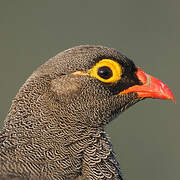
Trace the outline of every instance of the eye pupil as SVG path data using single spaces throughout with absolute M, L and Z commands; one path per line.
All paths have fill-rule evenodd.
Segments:
M 113 73 L 111 69 L 109 67 L 105 66 L 98 68 L 98 72 L 97 73 L 100 77 L 104 79 L 108 79 L 112 77 Z

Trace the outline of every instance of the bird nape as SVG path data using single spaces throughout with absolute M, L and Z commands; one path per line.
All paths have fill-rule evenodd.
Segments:
M 67 50 L 58 54 L 39 67 L 28 79 L 20 89 L 13 101 L 11 107 L 5 120 L 4 125 L 0 133 L 0 180 L 4 179 L 21 180 L 19 179 L 33 180 L 37 179 L 42 180 L 91 179 L 123 179 L 119 164 L 113 151 L 111 143 L 104 130 L 104 126 L 107 124 L 124 110 L 137 102 L 146 98 L 155 98 L 175 100 L 172 92 L 163 82 L 147 74 L 130 60 L 115 49 L 101 46 L 79 46 Z

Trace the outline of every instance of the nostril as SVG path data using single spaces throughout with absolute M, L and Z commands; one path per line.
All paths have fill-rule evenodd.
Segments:
M 149 83 L 147 82 L 148 80 L 148 76 L 143 70 L 138 67 L 137 66 L 137 70 L 136 75 L 139 81 L 143 84 Z

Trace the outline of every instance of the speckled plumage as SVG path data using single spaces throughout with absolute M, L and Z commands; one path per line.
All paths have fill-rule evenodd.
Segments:
M 8 114 L 4 122 L 4 126 L 0 133 L 0 180 L 6 179 L 21 180 L 51 180 L 80 179 L 107 179 L 122 180 L 121 172 L 110 142 L 104 130 L 105 125 L 126 108 L 143 99 L 137 97 L 136 93 L 130 93 L 119 96 L 118 94 L 123 90 L 131 86 L 140 83 L 134 75 L 136 69 L 134 63 L 114 49 L 100 46 L 79 46 L 67 50 L 58 54 L 41 66 L 34 72 L 20 89 L 13 101 Z M 97 62 L 104 58 L 109 58 L 117 61 L 123 66 L 123 75 L 120 81 L 115 84 L 105 84 L 94 78 L 86 76 L 75 75 L 71 73 L 81 70 L 86 71 L 92 67 Z

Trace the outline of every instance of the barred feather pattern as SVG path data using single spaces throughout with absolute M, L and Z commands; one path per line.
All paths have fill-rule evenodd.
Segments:
M 123 90 L 138 83 L 137 79 L 131 74 L 135 69 L 134 63 L 114 49 L 97 46 L 79 46 L 60 53 L 48 61 L 34 72 L 20 89 L 13 101 L 8 114 L 4 122 L 3 128 L 0 132 L 0 180 L 83 180 L 85 179 L 94 180 L 98 179 L 103 180 L 123 180 L 121 172 L 109 139 L 104 131 L 104 126 L 110 122 L 117 115 L 124 110 L 142 99 L 137 97 L 136 93 L 130 93 L 119 96 L 119 93 Z M 80 70 L 86 72 L 102 58 L 111 58 L 117 60 L 124 68 L 124 73 L 121 81 L 112 86 L 103 84 L 96 79 L 85 76 L 72 75 L 72 73 Z
M 26 84 L 21 90 L 14 100 L 9 113 L 5 121 L 4 127 L 0 134 L 0 179 L 5 179 L 42 180 L 89 179 L 122 179 L 120 172 L 119 165 L 115 159 L 110 142 L 102 128 L 96 128 L 84 126 L 82 124 L 75 123 L 71 116 L 67 116 L 66 120 L 59 118 L 59 108 L 56 112 L 56 105 L 49 95 L 51 93 L 44 93 L 49 91 L 48 84 L 51 80 L 48 76 L 44 76 L 36 81 L 36 78 Z M 38 86 L 38 93 L 33 91 L 37 90 L 32 86 Z M 45 105 L 41 102 L 46 101 Z M 50 110 L 53 106 L 54 111 Z
M 99 179 L 116 179 L 122 180 L 119 165 L 112 150 L 112 147 L 109 140 L 106 136 L 105 132 L 103 131 L 91 131 L 86 137 L 71 144 L 63 146 L 61 142 L 58 143 L 56 139 L 53 138 L 46 142 L 38 141 L 38 137 L 32 139 L 28 141 L 22 145 L 16 146 L 12 146 L 7 140 L 4 140 L 1 145 L 7 147 L 7 143 L 9 143 L 9 147 L 7 148 L 1 148 L 0 157 L 1 164 L 0 167 L 0 179 L 3 179 L 3 176 L 6 177 L 8 171 L 8 177 L 12 178 L 11 174 L 16 178 L 22 179 L 33 180 L 51 180 L 58 179 L 56 180 L 75 179 L 88 179 L 92 180 Z M 5 138 L 5 136 L 0 139 Z M 2 131 L 1 137 L 3 133 Z
M 82 172 L 84 176 L 91 180 L 99 179 L 104 180 L 108 179 L 111 180 L 122 180 L 122 175 L 121 175 L 119 163 L 117 161 L 114 153 L 112 149 L 112 146 L 108 138 L 105 133 L 104 131 L 101 135 L 101 138 L 95 140 L 97 141 L 90 145 L 85 149 L 85 150 L 83 154 L 83 161 Z

